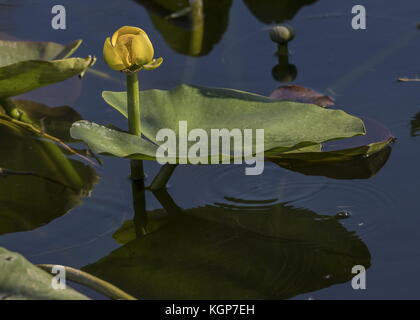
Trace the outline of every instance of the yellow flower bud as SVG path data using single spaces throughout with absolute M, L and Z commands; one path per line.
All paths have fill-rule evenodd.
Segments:
M 104 59 L 111 69 L 120 71 L 124 70 L 133 71 L 137 71 L 143 68 L 147 70 L 151 70 L 159 67 L 163 60 L 162 58 L 154 59 L 154 48 L 149 38 L 144 30 L 136 27 L 124 26 L 117 30 L 112 37 L 108 37 L 105 42 L 103 51 Z

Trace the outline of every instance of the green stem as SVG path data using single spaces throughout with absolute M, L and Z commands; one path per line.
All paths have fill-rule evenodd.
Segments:
M 129 131 L 132 135 L 141 136 L 141 120 L 140 105 L 139 86 L 138 77 L 138 73 L 128 73 L 127 76 L 127 101 L 128 111 Z
M 183 213 L 183 211 L 181 207 L 179 207 L 170 195 L 167 190 L 168 189 L 161 189 L 159 190 L 153 191 L 153 194 L 158 201 L 169 215 L 179 214 Z
M 77 269 L 71 267 L 63 266 L 66 272 L 66 276 L 68 280 L 83 285 L 96 291 L 112 299 L 119 300 L 119 299 L 128 300 L 138 300 L 130 295 L 113 285 L 105 281 L 87 273 Z M 49 273 L 51 273 L 55 265 L 47 264 L 39 264 L 38 267 Z
M 159 190 L 165 187 L 177 166 L 177 164 L 165 164 L 160 170 L 154 179 L 152 183 L 149 188 L 150 190 L 155 191 Z
M 141 138 L 141 123 L 140 100 L 138 74 L 137 72 L 134 73 L 127 73 L 127 102 L 128 110 L 129 132 Z M 143 162 L 138 160 L 131 160 L 131 178 L 134 180 L 140 180 L 144 179 Z

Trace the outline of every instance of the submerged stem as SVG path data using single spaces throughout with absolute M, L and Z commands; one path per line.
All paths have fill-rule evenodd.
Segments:
M 177 166 L 177 164 L 165 164 L 160 170 L 153 181 L 149 188 L 150 190 L 155 191 L 159 190 L 165 187 Z

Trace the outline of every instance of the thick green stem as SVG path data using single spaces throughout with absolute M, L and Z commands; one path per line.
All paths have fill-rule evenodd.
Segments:
M 129 132 L 141 138 L 141 123 L 140 100 L 138 74 L 138 72 L 127 74 L 127 102 L 128 110 Z M 131 178 L 134 180 L 140 180 L 144 179 L 143 162 L 138 160 L 131 160 Z
M 132 135 L 141 136 L 141 124 L 140 101 L 139 90 L 138 73 L 128 73 L 127 76 L 127 101 L 128 111 L 129 131 Z
M 160 170 L 153 181 L 149 188 L 150 190 L 155 191 L 165 188 L 168 181 L 172 175 L 177 166 L 177 164 L 165 164 Z

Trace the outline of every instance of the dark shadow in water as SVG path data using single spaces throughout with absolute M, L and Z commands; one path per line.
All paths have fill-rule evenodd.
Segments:
M 321 176 L 337 179 L 367 179 L 372 177 L 381 170 L 388 160 L 392 150 L 392 146 L 388 146 L 368 157 L 357 157 L 357 158 L 344 161 L 321 161 L 317 163 L 297 159 L 289 160 L 285 159 L 273 160 L 273 162 L 286 169 L 302 173 L 306 175 Z
M 370 266 L 370 254 L 368 249 L 355 233 L 346 230 L 337 218 L 284 204 L 269 205 L 265 202 L 257 207 L 221 207 L 209 205 L 185 210 L 179 208 L 165 189 L 155 195 L 165 209 L 161 209 L 148 212 L 148 222 L 144 235 L 137 237 L 132 220 L 127 222 L 113 235 L 116 240 L 124 245 L 99 261 L 82 269 L 111 282 L 139 298 L 157 299 L 283 299 L 328 287 L 334 284 L 348 282 L 353 276 L 351 270 L 354 265 Z
M 167 43 L 173 50 L 179 53 L 191 56 L 203 56 L 209 54 L 215 45 L 220 41 L 227 29 L 229 22 L 229 13 L 233 0 L 135 0 L 147 10 L 156 29 L 160 32 Z M 261 21 L 265 23 L 282 22 L 293 18 L 301 7 L 317 2 L 314 0 L 246 0 L 245 3 L 252 13 Z
M 249 9 L 256 18 L 262 22 L 268 24 L 277 23 L 281 23 L 294 18 L 294 17 L 301 8 L 308 5 L 311 5 L 317 2 L 317 0 L 244 0 L 244 2 Z
M 278 64 L 273 67 L 272 71 L 272 75 L 275 80 L 279 82 L 284 83 L 292 82 L 296 79 L 298 75 L 298 71 L 297 67 L 293 64 L 289 64 L 289 56 L 288 43 L 279 44 L 276 54 L 278 58 Z
M 190 0 L 137 0 L 137 2 L 146 8 L 156 29 L 161 33 L 167 43 L 174 51 L 191 56 L 204 56 L 211 52 L 214 45 L 220 41 L 227 28 L 229 21 L 229 11 L 233 0 Z
M 87 196 L 95 184 L 98 178 L 94 170 L 89 166 L 70 158 L 68 153 L 55 144 L 44 140 L 25 129 L 0 117 L 0 168 L 4 171 L 0 172 L 0 234 L 31 230 L 46 224 L 61 216 L 80 203 L 82 197 Z M 21 101 L 18 106 L 25 110 L 34 120 L 43 119 L 43 129 L 58 136 L 64 140 L 68 137 L 65 129 L 77 115 L 70 107 L 51 108 L 31 101 Z

